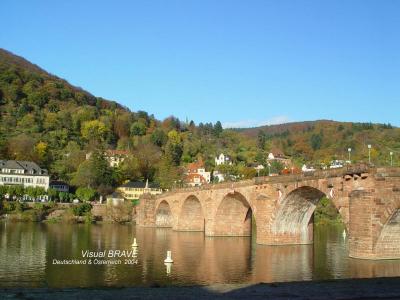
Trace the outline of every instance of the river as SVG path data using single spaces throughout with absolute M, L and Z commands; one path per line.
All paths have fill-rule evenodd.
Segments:
M 60 224 L 24 223 L 0 221 L 0 287 L 78 287 L 182 285 L 221 283 L 246 283 L 321 280 L 328 279 L 400 276 L 400 260 L 369 261 L 349 258 L 347 239 L 342 238 L 343 227 L 336 225 L 314 226 L 314 245 L 274 246 L 256 245 L 255 238 L 227 237 L 206 237 L 200 232 L 175 232 L 170 229 L 142 228 L 133 225 L 103 224 Z M 76 259 L 83 260 L 82 251 L 132 250 L 133 237 L 137 239 L 138 248 L 133 258 L 107 258 L 97 260 L 118 261 L 122 264 L 90 264 L 82 265 L 76 264 L 64 265 L 56 264 L 55 260 L 59 261 Z M 174 263 L 168 266 L 163 263 L 167 250 L 171 250 Z

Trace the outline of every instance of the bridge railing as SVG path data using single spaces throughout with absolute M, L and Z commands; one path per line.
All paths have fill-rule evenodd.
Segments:
M 173 188 L 159 196 L 162 197 L 166 195 L 171 194 L 178 192 L 194 192 L 216 188 L 220 189 L 225 188 L 234 188 L 252 185 L 257 185 L 271 183 L 277 183 L 295 181 L 311 180 L 312 179 L 322 178 L 341 177 L 345 175 L 352 174 L 359 174 L 368 172 L 372 172 L 370 166 L 366 164 L 360 164 L 356 165 L 350 165 L 335 169 L 319 170 L 314 171 L 310 172 L 303 172 L 299 174 L 292 174 L 273 176 L 268 176 L 256 177 L 252 179 L 244 180 L 233 182 L 226 182 L 210 184 L 206 184 L 201 186 L 193 187 L 183 187 Z

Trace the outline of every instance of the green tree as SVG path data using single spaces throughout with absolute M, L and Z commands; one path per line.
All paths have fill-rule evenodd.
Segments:
M 161 188 L 168 189 L 172 188 L 172 187 L 177 185 L 182 182 L 182 175 L 178 167 L 166 157 L 164 157 L 160 162 L 158 166 L 156 176 L 156 180 L 160 185 Z
M 179 165 L 180 163 L 181 157 L 183 153 L 183 146 L 181 138 L 179 134 L 176 130 L 173 130 L 168 133 L 168 141 L 166 145 L 165 153 L 169 160 L 175 164 L 175 165 Z
M 90 121 L 87 121 L 83 123 L 81 131 L 82 137 L 86 139 L 87 140 L 94 140 L 103 141 L 105 138 L 108 131 L 106 125 L 102 122 L 98 120 L 94 120 Z
M 216 137 L 219 137 L 223 130 L 223 129 L 222 125 L 220 121 L 217 121 L 214 126 L 214 133 Z
M 136 136 L 142 136 L 146 134 L 146 125 L 141 122 L 133 122 L 130 129 L 131 135 Z
M 157 129 L 153 130 L 155 131 L 151 134 L 151 140 L 154 145 L 161 147 L 165 145 L 168 140 L 168 137 L 162 129 L 157 128 Z
M 310 142 L 311 146 L 314 151 L 320 149 L 322 145 L 322 134 L 313 134 L 311 137 Z
M 80 187 L 89 187 L 95 189 L 103 185 L 108 186 L 112 186 L 114 182 L 113 176 L 113 172 L 107 161 L 104 157 L 102 151 L 98 150 L 93 152 L 89 159 L 80 164 L 77 171 L 74 175 L 71 181 L 73 185 Z
M 76 195 L 80 200 L 87 201 L 91 201 L 95 199 L 97 193 L 95 192 L 97 191 L 91 188 L 83 187 L 79 187 L 76 191 Z

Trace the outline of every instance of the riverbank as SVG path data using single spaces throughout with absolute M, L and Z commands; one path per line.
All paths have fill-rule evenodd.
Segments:
M 119 300 L 130 299 L 230 299 L 294 299 L 298 300 L 303 299 L 328 299 L 326 300 L 345 299 L 400 299 L 400 277 L 394 278 L 352 279 L 325 281 L 291 282 L 287 283 L 273 283 L 269 284 L 263 283 L 253 285 L 245 284 L 217 284 L 206 286 L 168 287 L 142 287 L 120 288 L 75 288 L 53 289 L 49 288 L 27 289 L 16 288 L 8 289 L 0 289 L 0 299 L 20 299 L 45 300 L 56 299 L 60 300 L 67 299 L 111 299 L 118 298 Z
M 59 223 L 99 223 L 103 222 L 110 223 L 124 223 L 135 222 L 136 214 L 135 208 L 129 203 L 113 206 L 91 202 L 92 203 L 87 202 L 75 204 L 69 203 L 65 203 L 45 202 L 47 203 L 31 202 L 3 201 L 1 206 L 0 215 L 0 219 L 7 220 L 13 222 L 36 222 Z

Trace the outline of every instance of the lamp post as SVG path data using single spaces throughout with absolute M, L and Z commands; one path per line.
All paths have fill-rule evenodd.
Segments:
M 393 153 L 391 150 L 390 155 L 391 166 L 393 166 Z
M 350 148 L 348 148 L 348 158 L 350 164 L 351 162 L 351 153 L 352 149 Z
M 368 144 L 368 150 L 369 164 L 371 163 L 371 146 L 372 148 L 371 144 Z

